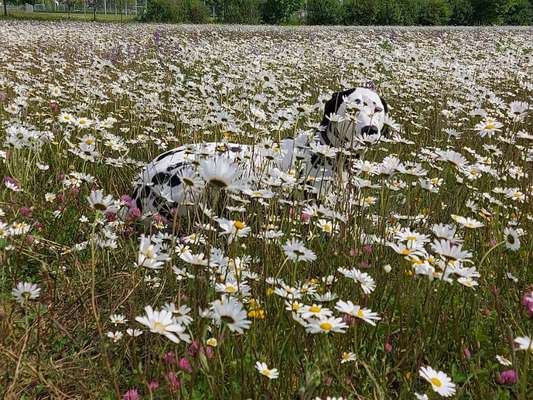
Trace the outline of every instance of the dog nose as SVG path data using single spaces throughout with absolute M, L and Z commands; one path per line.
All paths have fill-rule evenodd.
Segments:
M 375 126 L 366 126 L 362 128 L 361 133 L 367 135 L 375 135 L 379 134 L 379 129 Z

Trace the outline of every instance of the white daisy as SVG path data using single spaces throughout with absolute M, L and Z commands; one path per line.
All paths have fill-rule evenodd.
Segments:
M 421 377 L 427 381 L 432 384 L 432 389 L 440 395 L 444 397 L 449 397 L 455 394 L 455 384 L 451 380 L 445 373 L 441 371 L 437 371 L 432 368 L 428 366 L 426 367 L 421 367 L 419 371 Z
M 151 306 L 146 306 L 145 308 L 146 316 L 140 316 L 135 318 L 136 321 L 148 327 L 151 332 L 160 334 L 166 337 L 174 343 L 178 343 L 181 341 L 190 342 L 190 337 L 185 332 L 185 327 L 178 323 L 173 317 L 172 313 L 165 310 L 153 310 Z
M 223 322 L 233 332 L 244 333 L 244 329 L 250 329 L 251 321 L 247 319 L 247 314 L 242 304 L 235 298 L 226 296 L 222 296 L 222 299 L 211 302 L 212 313 L 212 317 L 219 326 Z
M 27 282 L 19 282 L 16 287 L 12 289 L 12 294 L 19 303 L 23 303 L 28 300 L 33 300 L 38 298 L 40 294 L 40 288 L 35 284 Z
M 274 368 L 270 369 L 268 368 L 266 363 L 257 361 L 255 365 L 255 367 L 259 372 L 261 374 L 265 376 L 270 380 L 277 379 L 279 376 L 278 370 Z

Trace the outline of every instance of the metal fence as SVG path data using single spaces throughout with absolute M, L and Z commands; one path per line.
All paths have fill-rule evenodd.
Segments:
M 93 13 L 92 3 L 88 1 L 70 1 L 70 11 L 67 2 L 63 1 L 52 0 L 37 4 L 14 5 L 7 3 L 7 9 L 15 11 L 35 12 L 86 13 Z M 142 13 L 146 6 L 146 0 L 96 0 L 96 13 L 105 15 L 109 14 L 114 15 L 136 15 Z M 0 9 L 4 6 L 0 0 Z

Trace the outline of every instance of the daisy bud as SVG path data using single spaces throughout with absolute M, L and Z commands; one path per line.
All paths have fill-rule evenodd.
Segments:
M 386 273 L 390 273 L 392 269 L 392 267 L 388 264 L 383 267 L 383 268 Z
M 31 245 L 34 241 L 34 237 L 31 235 L 27 235 L 25 240 L 26 244 Z
M 192 366 L 189 361 L 186 357 L 182 357 L 179 361 L 178 364 L 179 368 L 184 371 L 190 373 L 192 373 Z
M 393 348 L 392 344 L 387 340 L 385 344 L 384 343 L 384 348 L 385 352 L 389 353 L 392 352 Z
M 510 369 L 502 372 L 498 375 L 496 380 L 499 384 L 504 385 L 512 385 L 516 383 L 517 381 L 517 375 L 515 370 L 514 369 Z

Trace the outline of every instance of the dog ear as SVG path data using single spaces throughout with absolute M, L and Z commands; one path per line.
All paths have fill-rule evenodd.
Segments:
M 384 108 L 384 111 L 387 115 L 389 111 L 389 109 L 388 104 L 383 97 L 379 96 L 380 99 L 382 103 Z
M 383 109 L 386 115 L 388 115 L 389 111 L 389 107 L 387 102 L 386 101 L 383 97 L 379 96 L 381 101 L 383 105 Z M 381 134 L 386 137 L 389 137 L 390 135 L 390 130 L 389 126 L 384 124 L 383 129 L 382 127 L 382 132 Z
M 336 113 L 340 106 L 343 102 L 343 97 L 349 96 L 356 89 L 350 89 L 345 91 L 333 93 L 331 99 L 326 102 L 324 108 L 324 112 L 322 121 L 321 125 L 325 127 L 329 127 L 330 122 L 328 118 L 331 114 Z

